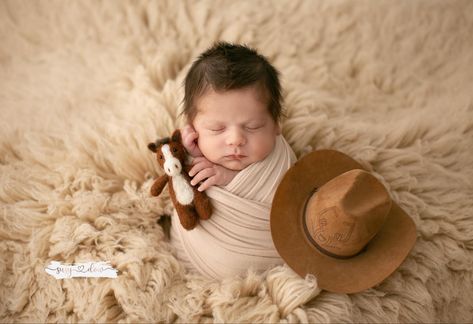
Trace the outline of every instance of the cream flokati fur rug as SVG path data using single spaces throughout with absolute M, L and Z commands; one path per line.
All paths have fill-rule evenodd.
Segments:
M 0 320 L 4 322 L 81 321 L 166 322 L 394 322 L 473 321 L 473 67 L 471 59 L 473 51 L 473 1 L 307 1 L 27 1 L 0 1 Z M 287 114 L 282 131 L 299 157 L 311 149 L 333 148 L 349 154 L 382 179 L 395 200 L 411 215 L 418 228 L 418 242 L 400 269 L 379 286 L 353 296 L 319 291 L 315 278 L 300 279 L 283 265 L 262 274 L 249 273 L 243 277 L 216 282 L 186 274 L 157 222 L 161 214 L 171 214 L 173 208 L 167 195 L 152 199 L 148 193 L 152 180 L 160 172 L 146 144 L 184 124 L 179 116 L 183 77 L 194 58 L 216 40 L 246 43 L 259 49 L 282 72 Z M 58 280 L 44 272 L 45 267 L 54 260 L 66 263 L 109 261 L 118 271 L 118 278 L 75 278 Z

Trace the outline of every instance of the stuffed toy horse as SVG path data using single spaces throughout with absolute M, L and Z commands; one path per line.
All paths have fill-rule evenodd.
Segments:
M 179 130 L 175 130 L 170 138 L 168 137 L 158 140 L 154 143 L 148 144 L 148 148 L 153 152 L 157 154 L 157 160 L 159 164 L 164 170 L 165 174 L 159 177 L 154 183 L 151 188 L 151 195 L 156 196 L 160 195 L 166 184 L 169 182 L 168 188 L 171 199 L 179 217 L 182 226 L 187 230 L 193 229 L 197 224 L 199 219 L 206 220 L 210 218 L 212 211 L 212 207 L 209 199 L 204 192 L 200 192 L 190 184 L 190 177 L 187 175 L 191 167 L 184 164 L 187 157 L 187 153 L 182 143 L 181 134 Z

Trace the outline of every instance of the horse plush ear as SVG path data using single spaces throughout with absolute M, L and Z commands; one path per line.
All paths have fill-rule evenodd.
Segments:
M 182 143 L 181 133 L 179 129 L 176 129 L 173 133 L 171 137 L 172 139 L 172 141 L 174 141 Z
M 156 143 L 149 143 L 147 147 L 148 147 L 148 149 L 155 153 L 157 152 L 157 147 Z

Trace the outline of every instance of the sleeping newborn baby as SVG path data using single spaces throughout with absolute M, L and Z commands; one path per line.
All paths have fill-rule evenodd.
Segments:
M 246 46 L 218 43 L 201 55 L 188 72 L 185 82 L 184 113 L 189 123 L 181 131 L 184 145 L 193 158 L 192 167 L 189 174 L 193 178 L 191 182 L 200 191 L 205 190 L 215 208 L 211 219 L 200 223 L 193 231 L 187 231 L 180 226 L 175 212 L 172 219 L 171 242 L 176 248 L 179 259 L 186 264 L 187 268 L 216 279 L 245 273 L 248 269 L 263 270 L 282 262 L 273 244 L 270 231 L 269 218 L 272 198 L 282 177 L 295 160 L 295 155 L 281 134 L 279 123 L 281 114 L 281 91 L 277 71 L 265 58 Z

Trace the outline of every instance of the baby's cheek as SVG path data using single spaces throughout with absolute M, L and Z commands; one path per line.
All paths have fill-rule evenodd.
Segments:
M 255 146 L 256 153 L 258 160 L 261 160 L 265 158 L 273 151 L 275 144 L 275 140 L 274 140 L 270 137 L 269 137 L 262 140 L 260 141 L 258 145 Z
M 211 139 L 205 136 L 199 136 L 198 141 L 198 145 L 202 153 L 209 159 L 210 158 L 206 155 L 212 156 L 216 154 L 218 150 L 218 143 L 213 139 Z

